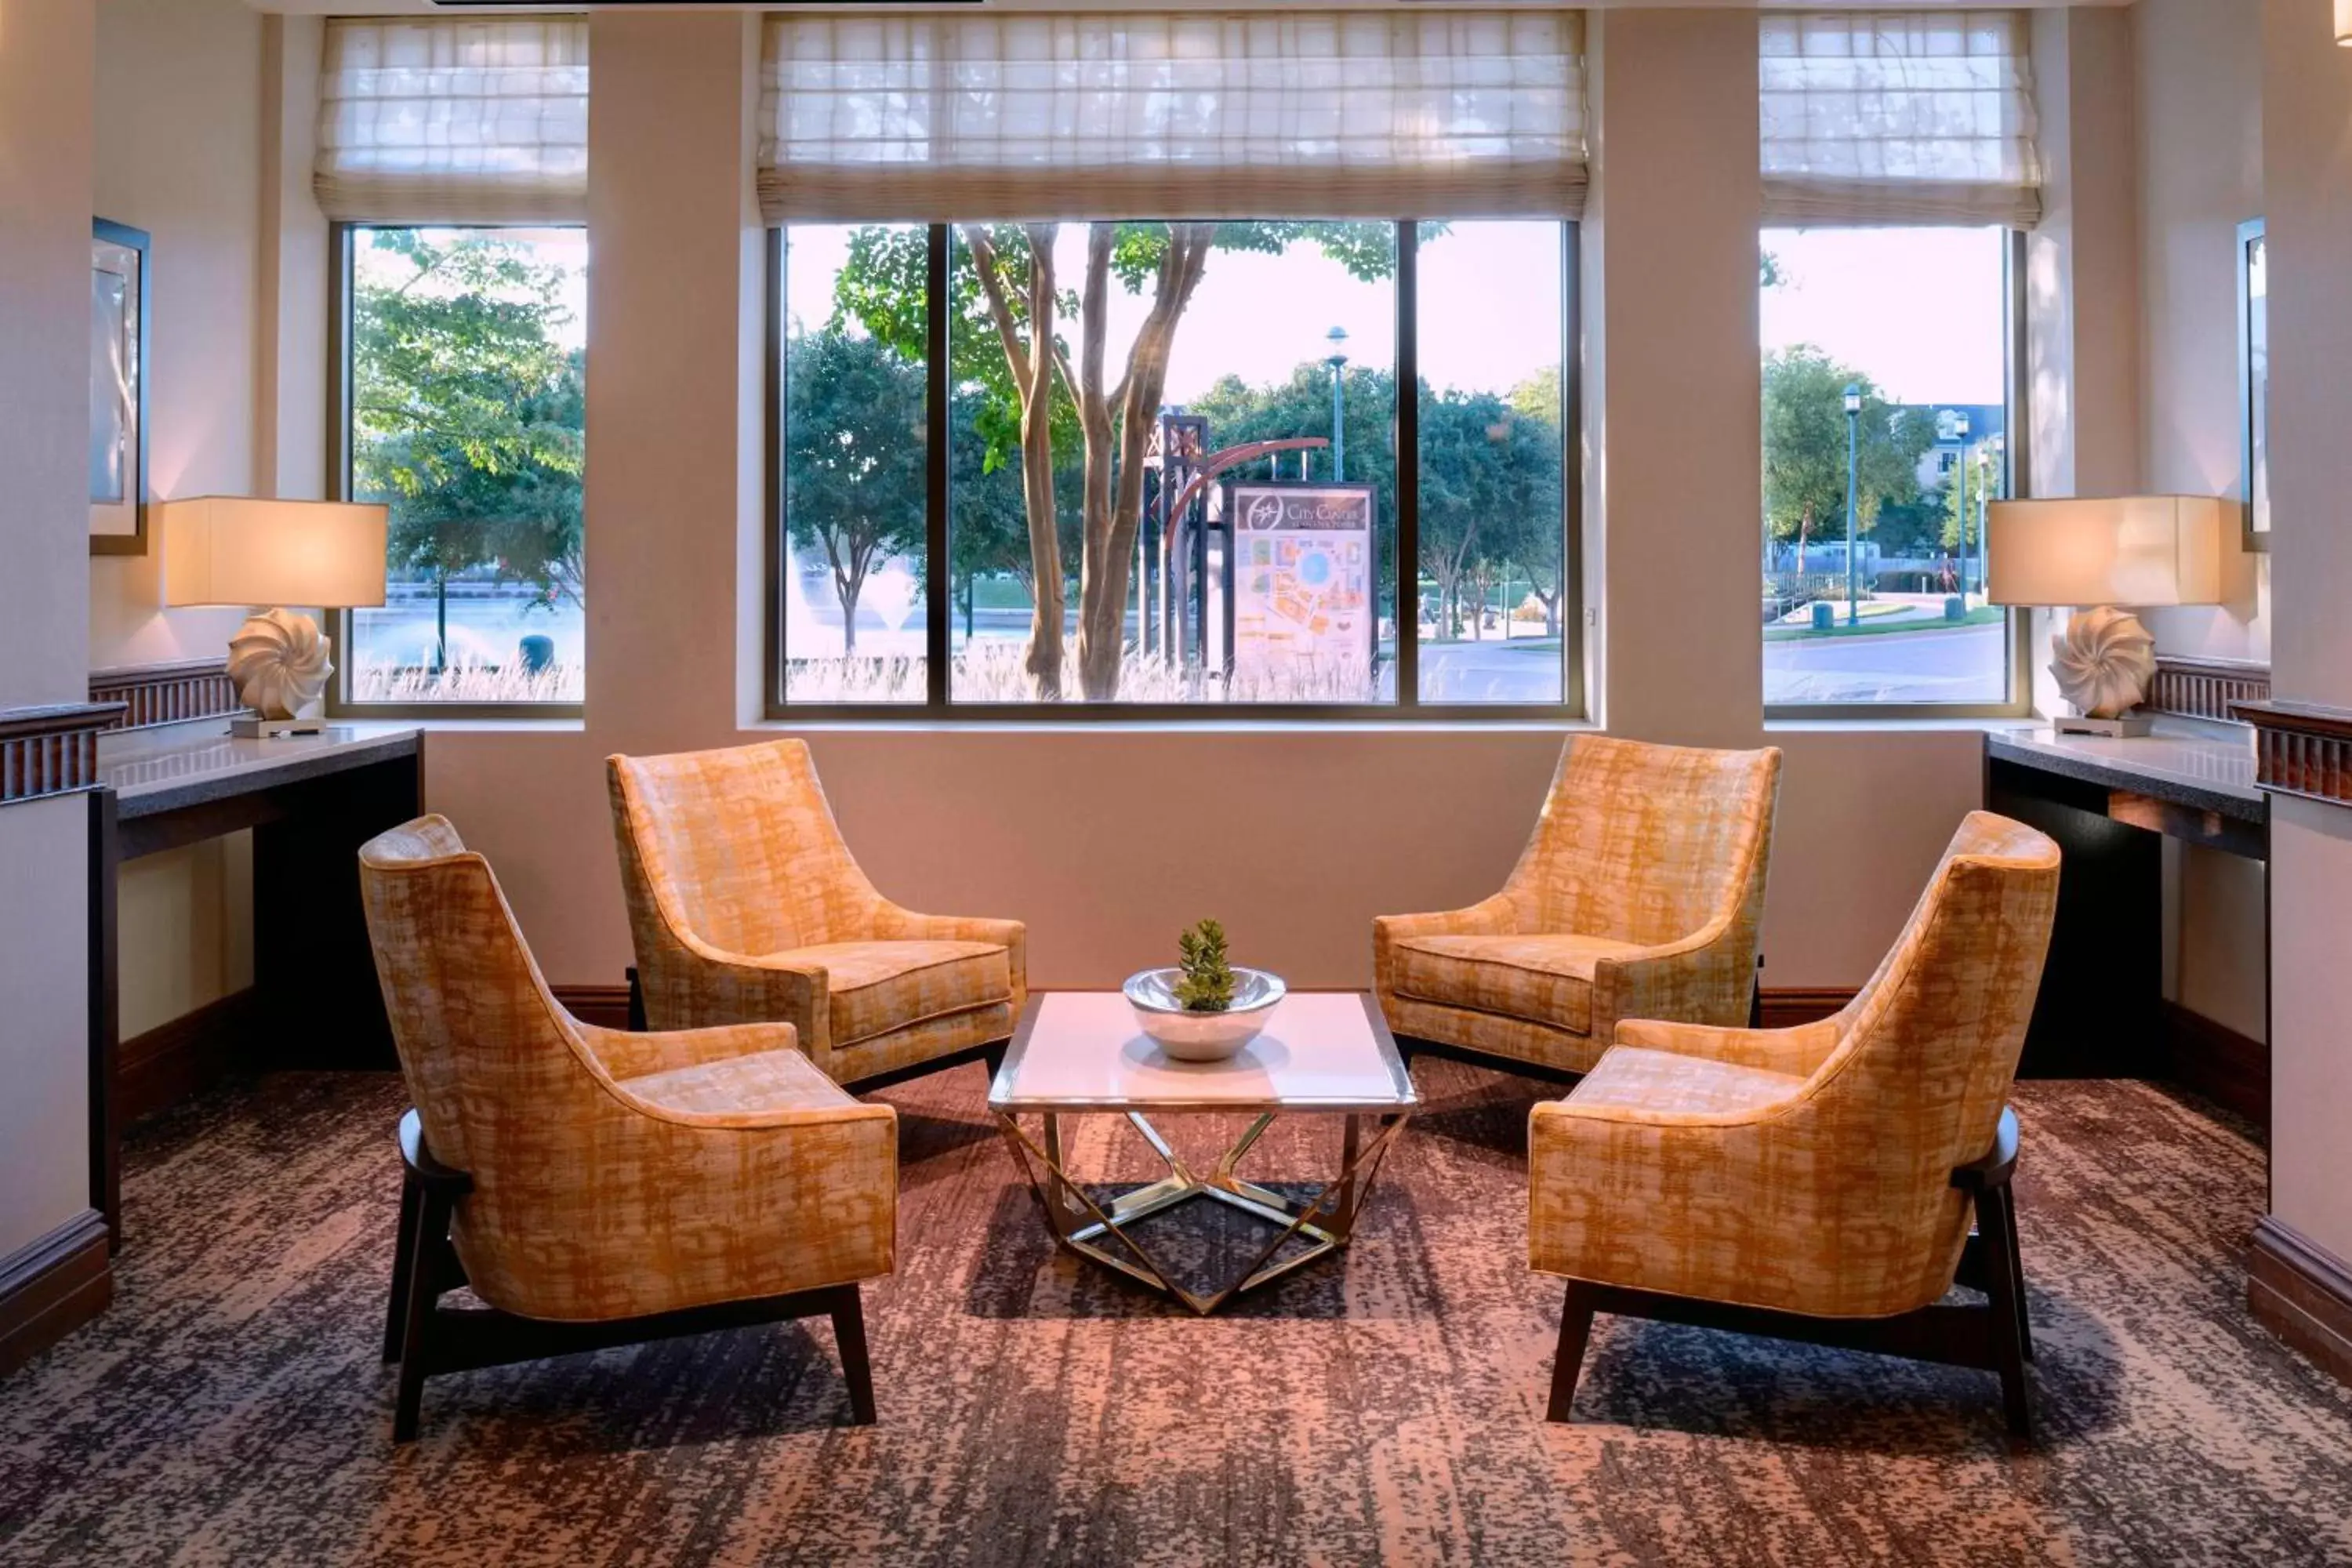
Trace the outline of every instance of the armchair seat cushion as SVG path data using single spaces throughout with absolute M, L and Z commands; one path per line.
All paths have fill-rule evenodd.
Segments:
M 1653 1125 L 1701 1122 L 1760 1113 L 1796 1096 L 1808 1083 L 1804 1077 L 1672 1052 L 1621 1045 L 1608 1051 L 1565 1100 L 1567 1111 L 1598 1119 L 1640 1121 Z
M 771 955 L 771 963 L 824 966 L 828 976 L 830 1033 L 834 1050 L 840 1050 L 919 1022 L 1011 1002 L 1013 986 L 1008 949 L 999 944 L 958 941 L 862 941 L 810 945 Z
M 1395 943 L 1393 987 L 1397 994 L 1426 1002 L 1511 1017 L 1538 1020 L 1579 1035 L 1591 1033 L 1592 984 L 1596 963 L 1602 958 L 1642 952 L 1641 944 L 1604 937 L 1566 934 L 1493 935 L 1433 934 L 1399 938 Z
M 756 1117 L 782 1110 L 840 1109 L 858 1103 L 796 1049 L 780 1048 L 698 1063 L 617 1080 L 623 1090 L 638 1100 L 669 1111 Z

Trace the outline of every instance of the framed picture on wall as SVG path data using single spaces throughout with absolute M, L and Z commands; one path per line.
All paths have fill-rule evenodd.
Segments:
M 89 452 L 90 552 L 94 554 L 143 554 L 146 550 L 147 447 L 145 428 L 150 237 L 145 232 L 102 219 L 93 221 L 89 380 L 91 424 Z
M 2267 551 L 2271 527 L 2271 495 L 2268 470 L 2268 410 L 2267 264 L 2265 222 L 2255 218 L 2240 226 L 2238 257 L 2242 468 L 2245 548 L 2251 551 Z

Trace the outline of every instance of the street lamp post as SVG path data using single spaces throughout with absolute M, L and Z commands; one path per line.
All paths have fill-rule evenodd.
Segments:
M 1989 547 L 1986 536 L 1990 487 L 1996 465 L 2003 448 L 2003 436 L 1996 435 L 1984 444 L 1979 454 L 1980 467 L 1978 478 L 1978 542 L 1980 585 L 1986 585 L 1986 597 L 1989 605 Z
M 1858 457 L 1858 431 L 1863 398 L 1859 384 L 1848 384 L 1843 395 L 1844 407 L 1849 420 L 1849 475 L 1846 523 L 1846 570 L 1849 606 L 1848 626 L 1858 626 L 1857 546 Z
M 1326 336 L 1333 350 L 1325 362 L 1331 371 L 1332 402 L 1332 477 L 1335 483 L 1344 479 L 1344 436 L 1342 376 L 1348 359 L 1343 348 L 1349 335 L 1344 328 L 1334 325 Z
M 1964 552 L 1969 542 L 1968 534 L 1972 521 L 1969 507 L 1969 490 L 1968 480 L 1970 458 L 1968 445 L 1972 427 L 1970 417 L 1965 411 L 1956 411 L 1954 417 L 1955 437 L 1959 449 L 1956 465 L 1958 478 L 1958 525 L 1962 536 L 1959 542 Z M 1963 570 L 1961 585 L 1964 606 L 1967 599 L 1967 584 Z

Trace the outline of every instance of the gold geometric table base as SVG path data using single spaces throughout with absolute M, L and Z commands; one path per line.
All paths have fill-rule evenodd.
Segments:
M 1304 1205 L 1234 1173 L 1239 1162 L 1277 1115 L 1262 1112 L 1206 1176 L 1195 1174 L 1142 1114 L 1130 1111 L 1125 1115 L 1169 1169 L 1169 1176 L 1101 1205 L 1064 1168 L 1059 1112 L 1043 1112 L 1043 1142 L 1034 1140 L 1014 1113 L 998 1111 L 1001 1128 L 1044 1211 L 1048 1227 L 1060 1245 L 1175 1298 L 1203 1316 L 1242 1293 L 1264 1285 L 1346 1245 L 1383 1157 L 1408 1119 L 1405 1113 L 1345 1116 L 1341 1173 Z M 1282 1228 L 1224 1287 L 1204 1296 L 1182 1286 L 1130 1229 L 1140 1221 L 1197 1198 L 1218 1202 Z M 1314 1244 L 1276 1263 L 1276 1254 L 1299 1236 Z M 1103 1244 L 1113 1237 L 1133 1255 L 1132 1259 L 1118 1256 Z M 1364 1122 L 1377 1122 L 1377 1131 L 1368 1142 L 1361 1140 Z

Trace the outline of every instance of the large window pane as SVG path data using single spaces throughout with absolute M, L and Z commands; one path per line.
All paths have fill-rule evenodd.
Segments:
M 1380 676 L 1392 647 L 1394 498 L 1394 225 L 1223 222 L 1212 225 L 1113 224 L 959 227 L 953 255 L 950 549 L 955 611 L 951 696 L 956 702 L 1362 703 L 1383 700 Z M 1046 382 L 1035 378 L 1028 301 L 1039 256 L 1051 267 L 1055 365 Z M 1102 256 L 1101 287 L 1087 287 L 1090 247 Z
M 1421 698 L 1428 703 L 1559 703 L 1565 695 L 1562 620 L 1566 546 L 1563 480 L 1564 226 L 1555 221 L 1423 224 L 1418 246 L 1420 500 L 1417 588 Z
M 576 228 L 358 228 L 350 235 L 350 481 L 352 497 L 391 505 L 386 605 L 354 611 L 347 664 L 350 699 L 361 702 L 580 702 L 584 673 L 583 535 L 586 235 Z
M 920 226 L 802 226 L 786 230 L 782 274 L 785 370 L 782 613 L 785 697 L 800 702 L 923 702 L 927 697 L 927 231 Z
M 2008 616 L 1983 598 L 1982 521 L 1987 502 L 2009 491 L 2010 379 L 2006 258 L 2010 237 L 2001 228 L 1766 230 L 1761 258 L 1764 492 L 1762 601 L 1766 704 L 2001 704 L 2010 690 Z

